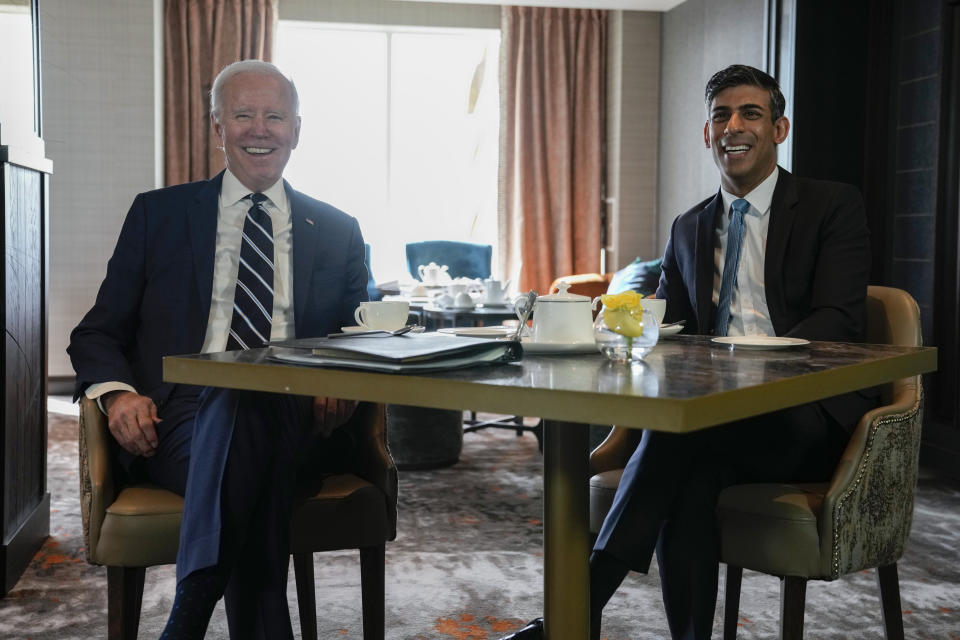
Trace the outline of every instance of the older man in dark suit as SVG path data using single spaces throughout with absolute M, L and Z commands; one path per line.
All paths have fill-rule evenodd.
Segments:
M 226 170 L 212 179 L 138 194 L 127 216 L 95 304 L 72 333 L 69 352 L 77 374 L 76 394 L 96 398 L 106 413 L 122 464 L 133 474 L 140 474 L 186 497 L 177 567 L 177 593 L 164 638 L 203 638 L 214 604 L 225 592 L 231 638 L 293 638 L 286 601 L 289 517 L 292 510 L 298 464 L 312 462 L 350 439 L 339 427 L 353 411 L 354 403 L 168 384 L 162 381 L 162 356 L 258 347 L 271 339 L 324 335 L 352 321 L 354 309 L 365 296 L 364 244 L 356 219 L 292 189 L 281 176 L 300 133 L 297 92 L 292 82 L 270 63 L 245 60 L 226 67 L 215 80 L 211 94 L 211 121 L 226 156 Z
M 785 141 L 790 125 L 784 114 L 785 101 L 775 80 L 757 69 L 736 64 L 715 74 L 707 84 L 704 140 L 720 172 L 720 191 L 675 219 L 663 259 L 663 271 L 656 296 L 667 299 L 665 322 L 684 320 L 686 333 L 750 336 L 754 335 L 789 336 L 816 340 L 855 341 L 862 339 L 870 252 L 865 216 L 860 193 L 848 185 L 796 178 L 777 166 L 777 145 Z M 614 502 L 600 532 L 591 559 L 591 636 L 599 640 L 601 611 L 630 569 L 646 573 L 656 550 L 671 637 L 695 640 L 711 638 L 717 589 L 719 542 L 714 510 L 721 488 L 736 482 L 821 480 L 829 476 L 846 442 L 849 429 L 876 400 L 870 393 L 852 393 L 687 435 L 645 431 L 622 476 Z M 542 622 L 536 620 L 511 638 L 542 638 Z

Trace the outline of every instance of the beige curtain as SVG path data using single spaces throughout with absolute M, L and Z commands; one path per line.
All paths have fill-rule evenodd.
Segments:
M 209 122 L 209 99 L 212 82 L 219 71 L 229 63 L 244 59 L 271 60 L 275 28 L 276 0 L 164 0 L 164 184 L 172 185 L 211 177 L 224 168 L 223 152 L 219 150 Z
M 606 43 L 607 12 L 602 10 L 506 7 L 502 10 L 501 92 L 502 100 L 500 234 L 505 273 L 518 277 L 521 292 L 532 288 L 544 294 L 555 276 L 596 271 L 600 270 L 602 197 L 604 172 Z

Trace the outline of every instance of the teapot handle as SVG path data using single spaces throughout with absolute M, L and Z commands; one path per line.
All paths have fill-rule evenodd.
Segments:
M 592 300 L 591 305 L 591 310 L 596 311 L 597 309 L 597 305 L 601 300 L 601 296 L 597 296 Z
M 425 265 L 419 265 L 417 268 L 418 275 L 419 275 L 421 280 L 423 280 L 424 276 Z

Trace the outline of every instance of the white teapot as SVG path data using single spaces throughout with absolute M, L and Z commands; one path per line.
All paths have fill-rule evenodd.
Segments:
M 568 293 L 569 284 L 565 281 L 559 281 L 558 292 L 536 297 L 533 309 L 533 322 L 531 340 L 538 343 L 550 343 L 577 344 L 593 342 L 593 311 L 599 298 L 592 300 L 586 296 Z M 522 296 L 515 301 L 519 315 L 523 305 L 520 301 L 526 299 Z
M 418 273 L 421 280 L 425 285 L 432 286 L 438 285 L 445 281 L 449 281 L 448 266 L 446 265 L 439 266 L 435 262 L 431 262 L 427 265 L 418 265 Z
M 509 278 L 505 283 L 491 277 L 483 280 L 483 290 L 482 303 L 491 305 L 503 303 L 508 288 L 511 282 Z

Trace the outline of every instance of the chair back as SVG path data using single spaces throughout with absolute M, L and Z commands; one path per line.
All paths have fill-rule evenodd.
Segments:
M 447 273 L 453 278 L 463 277 L 470 278 L 487 278 L 491 276 L 492 245 L 466 242 L 438 240 L 406 243 L 406 255 L 408 270 L 415 279 L 419 279 L 418 266 L 427 264 L 431 262 L 448 267 Z
M 911 527 L 915 490 L 917 483 L 922 417 L 922 389 L 920 376 L 912 376 L 892 382 L 884 391 L 884 405 L 865 414 L 855 429 L 837 467 L 825 496 L 819 523 L 821 538 L 821 564 L 827 576 L 834 578 L 863 569 L 893 564 L 902 556 Z M 920 347 L 922 343 L 919 309 L 913 298 L 903 290 L 871 285 L 868 289 L 866 337 L 868 342 Z
M 369 243 L 364 243 L 365 255 L 364 264 L 366 268 L 368 276 L 366 288 L 369 301 L 376 301 L 381 300 L 382 296 L 376 285 L 376 281 L 372 272 L 371 263 L 371 247 Z

